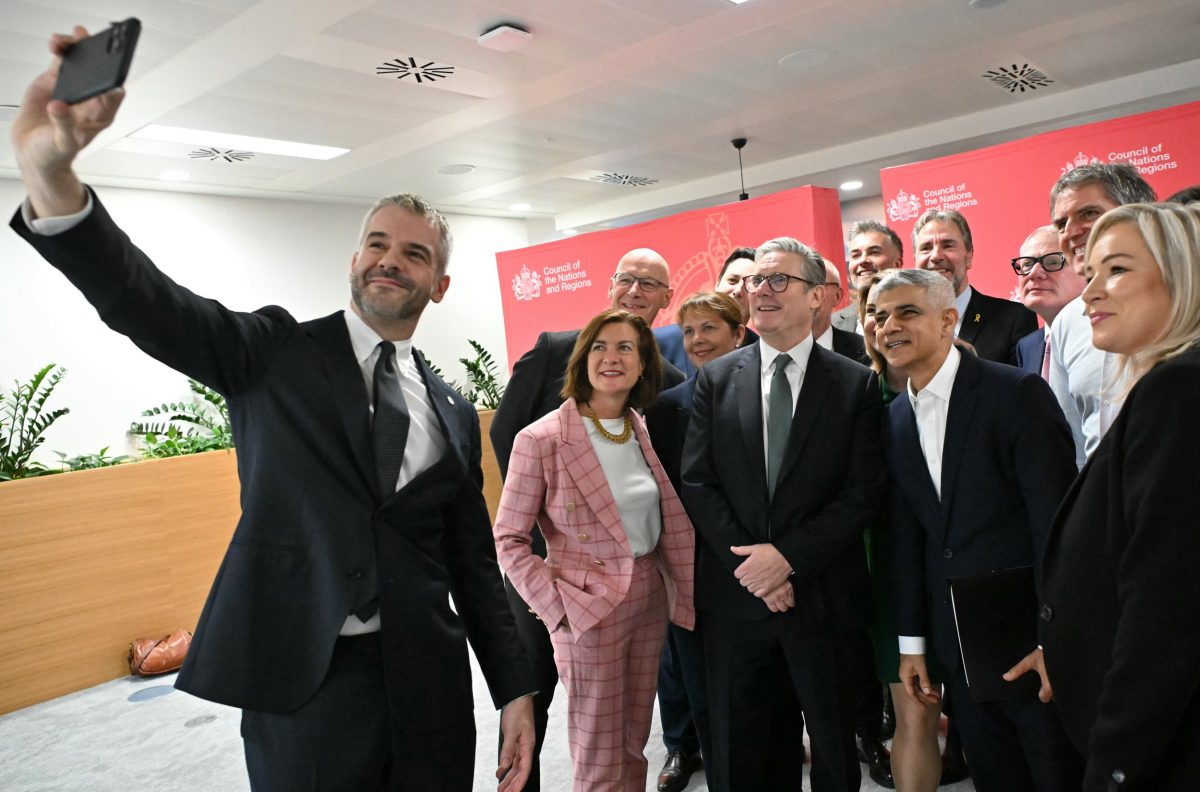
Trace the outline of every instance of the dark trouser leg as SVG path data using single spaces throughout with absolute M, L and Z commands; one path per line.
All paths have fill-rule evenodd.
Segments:
M 388 708 L 379 633 L 338 639 L 326 678 L 312 698 L 296 710 L 280 714 L 243 710 L 241 727 L 251 788 L 255 792 L 346 792 L 366 790 L 401 792 L 433 789 L 469 792 L 473 782 L 475 733 L 470 722 L 434 732 L 403 733 L 393 727 Z
M 669 640 L 673 641 L 678 662 L 682 676 L 700 752 L 705 758 L 705 770 L 707 778 L 711 764 L 712 740 L 702 629 L 699 617 L 696 627 L 692 632 L 673 625 L 669 626 Z
M 1004 710 L 1018 730 L 1018 736 L 1027 762 L 1031 770 L 1038 792 L 1075 792 L 1083 786 L 1085 763 L 1074 747 L 1065 732 L 1054 703 L 1044 704 L 1035 698 L 1005 703 Z
M 853 714 L 859 698 L 861 653 L 857 633 L 835 636 L 804 637 L 793 633 L 785 635 L 784 650 L 808 731 L 812 752 L 811 785 L 813 792 L 855 792 L 861 786 L 861 772 L 854 743 Z
M 1034 792 L 1036 788 L 1029 768 L 1026 763 L 1016 726 L 1006 714 L 1004 705 L 999 702 L 973 702 L 960 666 L 951 676 L 946 686 L 952 690 L 953 712 L 977 792 Z
M 847 651 L 854 655 L 854 668 L 850 671 L 858 677 L 854 684 L 856 691 L 854 717 L 856 735 L 865 741 L 878 741 L 882 732 L 883 708 L 883 687 L 876 675 L 874 665 L 874 648 L 868 633 L 863 631 L 847 635 Z
M 664 744 L 668 751 L 680 751 L 690 756 L 700 751 L 698 737 L 693 722 L 687 689 L 676 644 L 678 632 L 689 632 L 671 625 L 668 630 L 659 665 L 657 695 Z
M 559 678 L 557 669 L 554 662 L 553 649 L 546 626 L 531 613 L 528 607 L 505 575 L 504 586 L 522 644 L 530 661 L 534 676 L 535 689 L 539 692 L 533 697 L 536 740 L 530 777 L 524 788 L 526 792 L 540 792 L 540 755 L 546 731 L 549 710 Z M 497 757 L 503 742 L 503 734 L 498 736 Z

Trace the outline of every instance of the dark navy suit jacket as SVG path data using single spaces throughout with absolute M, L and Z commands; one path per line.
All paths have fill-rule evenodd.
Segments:
M 1043 327 L 1019 339 L 1015 349 L 1016 365 L 1024 370 L 1040 376 L 1045 354 L 1045 331 Z

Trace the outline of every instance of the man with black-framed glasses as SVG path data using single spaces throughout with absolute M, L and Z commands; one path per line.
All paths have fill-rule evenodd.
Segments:
M 682 498 L 698 534 L 695 594 L 705 648 L 713 749 L 711 791 L 800 789 L 802 768 L 801 731 L 794 707 L 797 701 L 808 730 L 813 758 L 811 787 L 816 792 L 847 792 L 859 789 L 861 773 L 855 749 L 852 713 L 859 696 L 857 671 L 872 601 L 862 533 L 878 511 L 886 485 L 881 464 L 881 406 L 874 372 L 813 342 L 812 316 L 823 300 L 826 274 L 822 257 L 808 246 L 786 236 L 761 244 L 745 284 L 759 341 L 716 359 L 699 370 L 682 462 Z
M 515 436 L 528 425 L 559 407 L 563 400 L 561 393 L 568 360 L 579 335 L 579 330 L 541 332 L 532 350 L 525 353 L 515 365 L 489 432 L 501 475 L 506 476 Z M 636 248 L 622 256 L 611 279 L 608 295 L 611 309 L 628 311 L 641 317 L 648 325 L 652 325 L 659 312 L 669 304 L 673 293 L 668 264 L 660 254 L 650 248 Z M 505 588 L 521 639 L 534 671 L 537 695 L 534 699 L 536 742 L 531 773 L 525 789 L 535 792 L 540 789 L 540 767 L 538 758 L 544 738 L 549 708 L 559 678 L 547 629 L 533 614 L 506 577 Z M 662 363 L 665 389 L 684 382 L 684 374 L 664 359 Z M 532 533 L 532 550 L 543 558 L 546 554 L 545 542 L 539 530 Z
M 1050 363 L 1050 340 L 1052 324 L 1065 305 L 1082 293 L 1087 281 L 1067 264 L 1066 257 L 1059 248 L 1057 232 L 1053 226 L 1044 226 L 1034 230 L 1021 245 L 1018 256 L 1012 259 L 1011 264 L 1018 277 L 1018 294 L 1023 305 L 1037 314 L 1044 321 L 1044 326 L 1018 340 L 1015 351 L 1017 366 L 1040 376 L 1049 383 Z

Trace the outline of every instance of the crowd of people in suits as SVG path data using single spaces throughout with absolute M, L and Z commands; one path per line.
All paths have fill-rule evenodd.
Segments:
M 909 269 L 900 238 L 880 222 L 858 222 L 849 235 L 850 304 L 840 312 L 841 274 L 812 247 L 785 236 L 733 251 L 712 290 L 683 299 L 673 326 L 650 330 L 673 296 L 668 262 L 645 247 L 622 256 L 609 285 L 610 305 L 578 331 L 545 333 L 517 363 L 490 432 L 506 483 L 493 527 L 483 504 L 479 417 L 411 348 L 423 311 L 448 293 L 451 237 L 445 218 L 415 195 L 387 196 L 369 209 L 349 269 L 349 310 L 301 323 L 279 306 L 238 313 L 179 286 L 134 245 L 72 168 L 79 151 L 113 122 L 124 95 L 120 89 L 72 106 L 50 99 L 61 55 L 85 30 L 50 40 L 55 61 L 29 88 L 11 129 L 27 197 L 10 224 L 93 305 L 102 321 L 157 359 L 215 388 L 227 398 L 237 440 L 243 512 L 202 614 L 177 687 L 238 708 L 251 787 L 257 790 L 470 790 L 475 738 L 467 639 L 477 655 L 501 721 L 496 776 L 500 792 L 540 788 L 538 758 L 556 685 L 565 687 L 575 790 L 645 790 L 649 769 L 644 755 L 657 691 L 670 754 L 657 788 L 677 791 L 700 766 L 712 791 L 800 790 L 807 730 L 813 792 L 858 790 L 861 753 L 873 778 L 902 790 L 934 790 L 962 748 L 979 792 L 1192 789 L 1200 775 L 1200 577 L 1191 456 L 1200 439 L 1190 402 L 1200 390 L 1200 214 L 1194 189 L 1162 204 L 1132 166 L 1089 164 L 1065 174 L 1050 190 L 1050 226 L 1032 232 L 1012 261 L 1023 305 L 983 295 L 969 285 L 974 243 L 964 215 L 933 209 L 916 221 Z M 992 571 L 1030 568 L 1033 604 L 1014 619 L 1037 627 L 1001 678 L 1013 693 L 986 697 L 967 673 L 954 587 Z M 883 684 L 893 705 L 895 740 L 885 751 Z M 947 758 L 938 754 L 941 711 L 952 713 Z
M 858 221 L 848 233 L 849 305 L 836 267 L 808 245 L 787 237 L 732 251 L 712 288 L 681 300 L 673 323 L 648 331 L 671 298 L 669 263 L 651 249 L 632 250 L 616 264 L 608 307 L 580 332 L 545 333 L 516 365 L 490 432 L 507 479 L 494 529 L 514 611 L 539 677 L 535 708 L 539 748 L 556 678 L 566 689 L 575 790 L 642 790 L 649 774 L 644 756 L 657 661 L 657 692 L 668 759 L 656 782 L 662 792 L 681 790 L 698 769 L 712 790 L 800 790 L 807 732 L 813 792 L 859 789 L 862 760 L 877 784 L 919 792 L 971 775 L 980 792 L 1189 788 L 1200 748 L 1200 655 L 1176 645 L 1196 620 L 1181 589 L 1200 548 L 1174 490 L 1193 433 L 1182 411 L 1200 354 L 1200 211 L 1182 194 L 1163 204 L 1131 165 L 1094 163 L 1069 172 L 1052 187 L 1050 225 L 1032 230 L 1011 261 L 1021 302 L 986 296 L 969 284 L 974 249 L 969 220 L 956 210 L 929 210 L 913 226 L 911 269 L 898 234 L 878 221 Z M 961 636 L 968 586 L 995 572 L 1011 573 L 1027 594 L 1012 616 L 1029 636 L 987 685 L 969 678 Z M 642 577 L 649 568 L 664 591 L 638 634 L 627 613 L 643 607 Z M 681 563 L 682 536 L 694 531 L 694 570 Z M 942 713 L 949 714 L 945 754 L 938 743 Z M 644 542 L 648 507 L 658 544 Z M 662 371 L 666 389 L 646 400 Z

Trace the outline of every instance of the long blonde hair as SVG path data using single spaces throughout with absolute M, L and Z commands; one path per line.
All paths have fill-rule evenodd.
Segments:
M 1158 266 L 1171 302 L 1166 327 L 1161 336 L 1142 349 L 1128 355 L 1118 355 L 1117 381 L 1122 399 L 1142 376 L 1157 364 L 1183 353 L 1200 338 L 1200 206 L 1165 203 L 1135 203 L 1114 208 L 1103 215 L 1092 228 L 1086 253 L 1089 258 L 1094 244 L 1106 232 L 1118 224 L 1127 223 L 1138 232 Z

